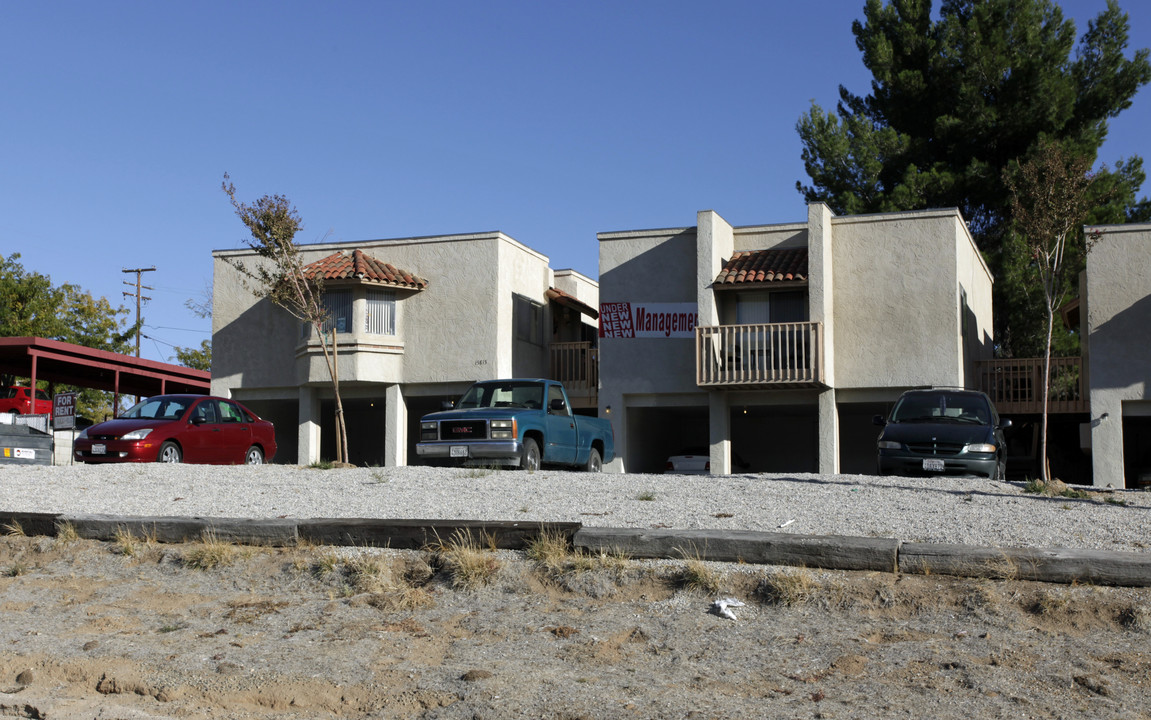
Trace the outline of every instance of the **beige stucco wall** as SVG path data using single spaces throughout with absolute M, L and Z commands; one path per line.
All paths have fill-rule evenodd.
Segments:
M 676 397 L 675 404 L 706 404 L 707 395 L 695 385 L 694 340 L 684 338 L 604 338 L 599 339 L 601 389 L 599 397 L 599 416 L 610 418 L 615 429 L 617 459 L 605 467 L 609 470 L 626 470 L 623 460 L 627 453 L 627 397 L 647 397 L 646 404 L 659 404 L 658 397 Z M 696 303 L 697 259 L 696 228 L 688 227 L 670 229 L 599 234 L 600 281 L 599 286 L 600 302 Z
M 397 288 L 396 333 L 390 337 L 363 333 L 363 306 L 358 299 L 353 307 L 352 329 L 339 335 L 339 376 L 342 396 L 386 400 L 388 457 L 403 462 L 406 437 L 406 401 L 413 397 L 437 398 L 456 394 L 474 380 L 519 375 L 547 374 L 550 309 L 545 293 L 554 278 L 546 256 L 503 234 L 493 233 L 317 244 L 302 247 L 302 258 L 306 264 L 340 251 L 361 250 L 373 257 L 428 280 L 428 287 L 420 292 Z M 243 250 L 214 251 L 212 392 L 248 401 L 286 400 L 299 404 L 299 461 L 316 460 L 319 440 L 319 400 L 331 397 L 329 375 L 317 342 L 304 343 L 300 322 L 266 300 L 257 300 L 227 259 L 257 260 L 252 252 Z M 518 293 L 540 306 L 540 342 L 526 343 L 515 340 L 513 298 Z M 581 293 L 595 303 L 592 280 L 573 281 Z M 355 285 L 352 295 L 360 299 L 365 288 Z M 278 425 L 278 433 L 293 432 Z
M 802 247 L 809 248 L 809 319 L 823 324 L 826 388 L 819 390 L 702 391 L 695 383 L 694 343 L 687 339 L 601 339 L 601 416 L 611 405 L 617 425 L 617 446 L 623 459 L 614 469 L 626 469 L 628 408 L 707 406 L 714 472 L 730 469 L 729 414 L 740 404 L 768 406 L 788 402 L 812 407 L 818 418 L 818 465 L 821 471 L 835 472 L 839 461 L 837 392 L 857 403 L 892 401 L 904 388 L 931 385 L 970 385 L 973 360 L 991 355 L 992 278 L 957 210 L 947 210 L 837 217 L 821 204 L 812 204 L 806 223 L 734 227 L 712 210 L 697 213 L 697 227 L 599 234 L 601 302 L 696 302 L 701 326 L 732 322 L 733 309 L 711 287 L 723 264 L 736 251 Z
M 959 285 L 963 283 L 974 318 L 974 332 L 991 336 L 991 277 L 957 211 L 942 210 L 833 218 L 832 260 L 835 289 L 835 385 L 840 388 L 894 388 L 936 385 L 967 385 Z
M 1089 375 L 1091 448 L 1094 485 L 1123 487 L 1125 483 L 1123 424 L 1133 418 L 1151 415 L 1151 401 L 1146 386 L 1151 375 L 1151 348 L 1147 341 L 1151 316 L 1151 223 L 1088 228 L 1088 233 L 1099 232 L 1098 238 L 1087 257 L 1087 280 L 1084 354 Z M 1143 468 L 1133 467 L 1132 472 L 1140 472 Z
M 428 288 L 419 292 L 398 289 L 396 336 L 365 336 L 356 322 L 353 332 L 339 334 L 342 353 L 340 367 L 341 383 L 436 383 L 451 378 L 504 377 L 512 371 L 512 293 L 518 293 L 546 306 L 544 295 L 551 277 L 547 257 L 500 233 L 429 238 L 332 243 L 305 246 L 301 255 L 306 264 L 342 250 L 359 249 L 379 260 L 428 279 Z M 321 356 L 313 350 L 311 362 L 297 362 L 297 355 L 302 353 L 299 322 L 266 300 L 257 301 L 242 284 L 240 274 L 225 261 L 226 256 L 252 262 L 253 254 L 242 251 L 217 251 L 214 255 L 214 340 L 213 392 L 243 386 L 249 393 L 256 387 L 292 387 L 304 383 L 326 383 L 329 378 Z M 254 362 L 249 341 L 259 342 L 259 362 Z

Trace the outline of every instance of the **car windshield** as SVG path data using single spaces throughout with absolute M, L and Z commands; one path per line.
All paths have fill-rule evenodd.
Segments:
M 987 403 L 982 397 L 976 394 L 950 393 L 917 393 L 902 397 L 892 412 L 891 421 L 904 423 L 913 422 L 948 422 L 982 424 L 988 424 L 991 418 Z
M 135 405 L 119 417 L 129 419 L 153 419 L 176 420 L 182 416 L 190 404 L 187 400 L 181 398 L 165 397 L 157 397 L 145 400 Z
M 542 409 L 543 384 L 535 382 L 509 382 L 497 383 L 476 383 L 468 389 L 458 403 L 460 409 L 477 408 L 513 407 L 536 409 Z

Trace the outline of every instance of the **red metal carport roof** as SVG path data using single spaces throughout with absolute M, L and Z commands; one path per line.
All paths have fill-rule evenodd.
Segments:
M 170 393 L 184 393 L 207 394 L 210 390 L 210 373 L 178 365 L 159 362 L 38 337 L 0 337 L 0 372 L 28 378 L 113 392 L 117 395 L 149 396 Z

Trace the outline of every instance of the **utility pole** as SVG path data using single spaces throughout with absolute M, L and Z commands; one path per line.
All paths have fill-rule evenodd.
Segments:
M 127 269 L 122 270 L 123 273 L 136 273 L 136 279 L 135 285 L 136 311 L 136 357 L 140 358 L 140 331 L 141 309 L 142 301 L 150 300 L 151 298 L 142 296 L 141 290 L 153 290 L 153 288 L 146 286 L 142 286 L 141 281 L 142 272 L 156 271 L 155 266 L 147 268 Z M 122 292 L 122 296 L 131 297 L 134 293 Z M 123 284 L 131 286 L 133 284 L 125 280 Z

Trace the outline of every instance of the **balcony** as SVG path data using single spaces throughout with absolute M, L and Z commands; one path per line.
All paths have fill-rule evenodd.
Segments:
M 977 362 L 979 388 L 991 398 L 1000 414 L 1038 414 L 1043 412 L 1042 392 L 1044 372 L 1044 358 L 1010 358 Z M 1051 379 L 1048 397 L 1048 413 L 1085 413 L 1089 411 L 1089 400 L 1082 373 L 1082 362 L 1080 357 L 1060 357 L 1051 359 Z
M 598 403 L 598 349 L 590 342 L 550 343 L 550 378 L 563 383 L 573 407 L 596 407 Z
M 704 387 L 812 387 L 823 384 L 824 370 L 822 323 L 816 322 L 786 323 L 713 326 L 696 328 L 696 357 L 697 385 Z

